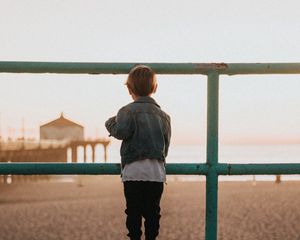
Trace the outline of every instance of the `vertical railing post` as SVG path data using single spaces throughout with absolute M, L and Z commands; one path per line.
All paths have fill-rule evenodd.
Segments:
M 209 168 L 208 172 L 206 176 L 206 214 L 205 237 L 206 240 L 217 240 L 217 234 L 218 196 L 218 175 L 216 171 L 216 167 L 218 163 L 218 115 L 219 81 L 219 75 L 217 71 L 212 71 L 208 74 L 207 87 L 207 142 L 206 163 Z

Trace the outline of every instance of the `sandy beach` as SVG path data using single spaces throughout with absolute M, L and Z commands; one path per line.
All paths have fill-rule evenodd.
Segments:
M 0 240 L 94 240 L 98 239 L 109 240 L 115 240 L 126 239 L 126 233 L 124 207 L 125 203 L 123 198 L 122 185 L 118 176 L 93 176 L 82 178 L 83 187 L 78 187 L 77 182 L 70 183 L 52 182 L 19 183 L 8 185 L 0 185 Z M 300 182 L 283 182 L 279 185 L 272 182 L 257 182 L 255 186 L 250 182 L 220 182 L 219 187 L 219 225 L 218 232 L 219 240 L 256 240 L 260 239 L 269 240 L 300 240 Z M 204 239 L 205 199 L 205 182 L 191 182 L 169 181 L 165 188 L 162 203 L 162 212 L 160 240 L 172 240 L 178 239 L 183 240 Z

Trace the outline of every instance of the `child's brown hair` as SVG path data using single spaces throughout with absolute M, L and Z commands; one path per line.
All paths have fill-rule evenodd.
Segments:
M 155 72 L 149 67 L 144 65 L 135 65 L 130 71 L 127 79 L 126 84 L 130 92 L 138 96 L 147 96 L 155 92 L 156 90 L 157 84 Z

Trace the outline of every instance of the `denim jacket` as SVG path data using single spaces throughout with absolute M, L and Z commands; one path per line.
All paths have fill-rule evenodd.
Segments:
M 111 136 L 123 141 L 120 150 L 122 166 L 125 166 L 125 164 L 139 160 L 147 159 L 157 159 L 165 162 L 166 155 L 167 157 L 170 141 L 171 133 L 170 116 L 161 110 L 159 106 L 154 99 L 149 96 L 144 96 L 138 98 L 133 102 L 123 107 L 118 111 L 117 116 L 111 118 L 106 121 L 105 125 Z

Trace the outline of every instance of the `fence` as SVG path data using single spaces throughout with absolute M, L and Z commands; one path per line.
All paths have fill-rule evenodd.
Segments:
M 218 175 L 239 175 L 268 174 L 274 175 L 285 174 L 300 174 L 300 163 L 290 164 L 234 164 L 218 163 L 218 122 L 219 88 L 219 75 L 256 74 L 300 74 L 300 63 L 274 63 L 254 64 L 242 63 L 236 64 L 214 63 L 210 64 L 194 63 L 142 63 L 153 68 L 157 74 L 198 74 L 207 75 L 208 79 L 207 86 L 207 145 L 206 163 L 200 164 L 167 164 L 166 167 L 167 174 L 202 175 L 206 175 L 206 215 L 205 240 L 217 240 L 218 192 Z M 76 74 L 127 74 L 129 70 L 136 63 L 71 63 L 49 62 L 0 62 L 0 72 L 19 73 L 53 73 Z M 22 174 L 26 175 L 41 174 L 120 174 L 120 165 L 107 163 L 103 164 L 57 163 L 0 163 L 0 174 Z

